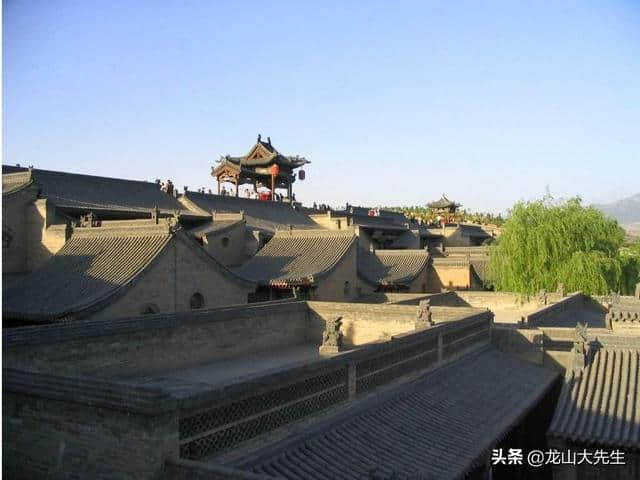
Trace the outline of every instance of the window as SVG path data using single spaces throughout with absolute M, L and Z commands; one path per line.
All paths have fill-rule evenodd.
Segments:
M 192 310 L 205 308 L 204 307 L 205 304 L 203 295 L 197 292 L 191 296 L 190 303 L 190 307 Z
M 143 315 L 154 314 L 159 313 L 159 309 L 156 304 L 152 303 L 149 303 L 142 308 L 141 313 Z
M 230 241 L 228 237 L 223 237 L 221 241 L 222 247 L 226 248 L 227 247 L 228 247 Z

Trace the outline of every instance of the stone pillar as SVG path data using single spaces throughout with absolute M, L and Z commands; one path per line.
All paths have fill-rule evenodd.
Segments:
M 635 298 L 638 300 L 640 300 L 640 282 L 636 284 L 635 291 Z

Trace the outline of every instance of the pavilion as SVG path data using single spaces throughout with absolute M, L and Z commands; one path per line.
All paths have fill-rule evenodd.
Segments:
M 443 192 L 441 199 L 427 204 L 428 208 L 429 208 L 440 214 L 455 214 L 457 209 L 462 206 L 462 205 L 448 199 Z
M 245 156 L 236 157 L 228 155 L 221 157 L 217 166 L 212 167 L 211 175 L 217 179 L 219 195 L 221 183 L 230 182 L 235 185 L 235 197 L 239 196 L 239 186 L 245 184 L 251 184 L 257 192 L 258 184 L 269 186 L 271 190 L 271 199 L 273 199 L 275 189 L 282 188 L 287 190 L 287 197 L 290 202 L 292 198 L 292 185 L 297 178 L 304 179 L 304 171 L 295 172 L 295 170 L 310 162 L 302 156 L 285 156 L 279 153 L 271 144 L 271 139 L 267 136 L 267 142 L 261 141 L 261 135 L 258 135 L 257 142 Z

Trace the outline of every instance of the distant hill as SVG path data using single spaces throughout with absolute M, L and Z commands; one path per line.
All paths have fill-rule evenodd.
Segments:
M 600 205 L 595 205 L 595 207 L 607 214 L 617 219 L 619 223 L 625 227 L 629 231 L 640 231 L 640 193 L 608 204 Z

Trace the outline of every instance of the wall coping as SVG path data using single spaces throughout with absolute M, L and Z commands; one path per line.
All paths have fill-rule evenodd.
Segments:
M 309 309 L 314 309 L 335 310 L 343 312 L 357 312 L 370 311 L 378 313 L 399 313 L 412 315 L 416 315 L 417 310 L 417 305 L 401 305 L 385 303 L 383 304 L 351 303 L 316 301 L 308 301 Z M 486 311 L 486 309 L 473 307 L 447 306 L 431 306 L 432 311 L 447 311 L 455 309 L 461 312 L 461 315 L 472 313 L 480 313 Z
M 129 413 L 135 413 L 152 416 L 175 410 L 176 402 L 169 394 L 159 388 L 138 386 L 120 382 L 114 382 L 83 377 L 71 377 L 47 374 L 10 368 L 3 368 L 3 391 L 88 405 L 95 407 L 102 407 Z
M 287 299 L 265 302 L 219 307 L 211 309 L 176 313 L 147 315 L 117 319 L 89 320 L 81 320 L 45 325 L 27 326 L 3 329 L 3 350 L 24 346 L 41 345 L 105 336 L 126 334 L 163 329 L 169 329 L 185 326 L 191 326 L 228 321 L 246 315 L 258 315 L 263 313 L 296 311 L 307 308 L 305 300 Z
M 527 324 L 535 326 L 534 322 L 539 318 L 543 318 L 556 311 L 563 311 L 570 307 L 579 299 L 584 301 L 585 297 L 581 291 L 569 294 L 565 297 L 560 298 L 559 300 L 553 303 L 545 305 L 526 315 L 525 320 Z

